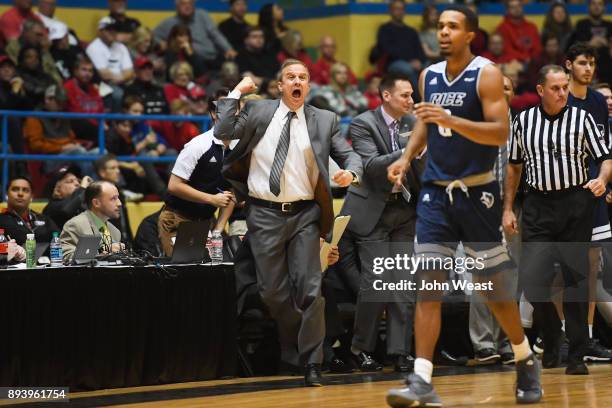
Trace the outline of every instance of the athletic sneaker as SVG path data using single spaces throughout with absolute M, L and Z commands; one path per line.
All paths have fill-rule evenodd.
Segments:
M 516 386 L 516 402 L 519 404 L 527 404 L 536 403 L 541 400 L 543 393 L 540 380 L 541 372 L 540 364 L 533 353 L 526 359 L 516 362 L 517 383 Z
M 542 354 L 544 351 L 544 344 L 543 340 L 539 337 L 537 337 L 532 347 L 534 352 L 537 354 Z
M 494 364 L 500 359 L 500 355 L 495 349 L 486 348 L 476 351 L 475 356 L 476 360 L 481 364 Z
M 583 358 L 584 362 L 592 361 L 590 362 L 605 361 L 612 361 L 612 352 L 601 345 L 597 339 L 590 339 L 586 352 Z
M 425 381 L 418 375 L 413 373 L 409 375 L 406 381 L 407 387 L 400 389 L 390 389 L 386 398 L 388 405 L 394 408 L 421 407 L 441 407 L 442 403 L 439 397 L 433 388 L 433 386 Z
M 515 362 L 515 357 L 513 352 L 505 352 L 500 354 L 501 356 L 501 360 L 502 364 L 507 365 L 514 364 Z

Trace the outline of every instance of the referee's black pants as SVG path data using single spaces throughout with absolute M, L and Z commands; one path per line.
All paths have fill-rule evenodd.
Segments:
M 588 250 L 592 232 L 592 213 L 595 201 L 591 192 L 580 187 L 575 189 L 549 193 L 538 192 L 533 190 L 528 193 L 523 204 L 521 260 L 520 267 L 520 286 L 524 291 L 526 297 L 534 306 L 534 321 L 542 330 L 545 346 L 558 346 L 561 333 L 561 322 L 554 306 L 550 299 L 551 292 L 563 291 L 563 309 L 565 317 L 565 329 L 569 344 L 568 361 L 572 363 L 582 362 L 588 342 L 588 279 L 589 265 Z M 563 285 L 556 288 L 552 288 L 556 272 L 554 266 L 555 261 L 561 265 Z

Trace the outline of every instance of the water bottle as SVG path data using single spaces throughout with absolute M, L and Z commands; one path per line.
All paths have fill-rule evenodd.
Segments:
M 36 245 L 35 234 L 27 234 L 27 238 L 25 243 L 26 257 L 26 264 L 27 268 L 35 268 L 36 266 L 37 259 L 35 259 Z
M 210 254 L 212 264 L 217 264 L 223 262 L 223 240 L 222 235 L 220 231 L 213 231 L 211 239 L 211 249 Z
M 53 232 L 53 236 L 50 245 L 50 258 L 51 266 L 63 266 L 63 252 L 60 241 L 58 232 Z
M 4 234 L 4 229 L 0 229 L 0 269 L 6 269 L 8 266 L 8 247 L 9 243 L 5 235 Z

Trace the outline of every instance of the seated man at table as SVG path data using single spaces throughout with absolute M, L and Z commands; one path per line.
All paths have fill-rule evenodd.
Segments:
M 119 218 L 121 211 L 121 203 L 118 190 L 115 185 L 107 181 L 95 181 L 86 188 L 84 195 L 87 210 L 67 221 L 63 228 L 60 237 L 63 253 L 64 261 L 72 260 L 76 247 L 81 236 L 101 236 L 101 240 L 99 249 L 100 253 L 120 252 L 123 248 L 121 241 L 121 232 L 108 220 Z
M 33 233 L 37 242 L 44 243 L 50 242 L 53 232 L 59 230 L 55 223 L 49 218 L 30 209 L 30 205 L 32 201 L 32 183 L 27 177 L 19 176 L 11 179 L 8 184 L 7 193 L 7 207 L 0 211 L 0 228 L 4 228 L 5 236 L 15 240 L 17 244 L 23 247 L 25 243 L 27 234 Z
M 86 210 L 84 199 L 84 192 L 87 187 L 93 180 L 88 175 L 79 180 L 80 170 L 77 166 L 67 166 L 60 169 L 52 175 L 46 189 L 49 200 L 48 205 L 43 209 L 43 214 L 53 220 L 60 230 L 68 220 Z

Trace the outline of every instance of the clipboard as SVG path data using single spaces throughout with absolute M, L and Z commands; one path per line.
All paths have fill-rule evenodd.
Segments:
M 337 245 L 345 230 L 351 218 L 350 214 L 349 216 L 339 216 L 335 218 L 332 233 L 332 238 L 330 243 L 324 241 L 321 247 L 320 252 L 321 271 L 325 271 L 328 266 L 328 256 L 332 245 Z

